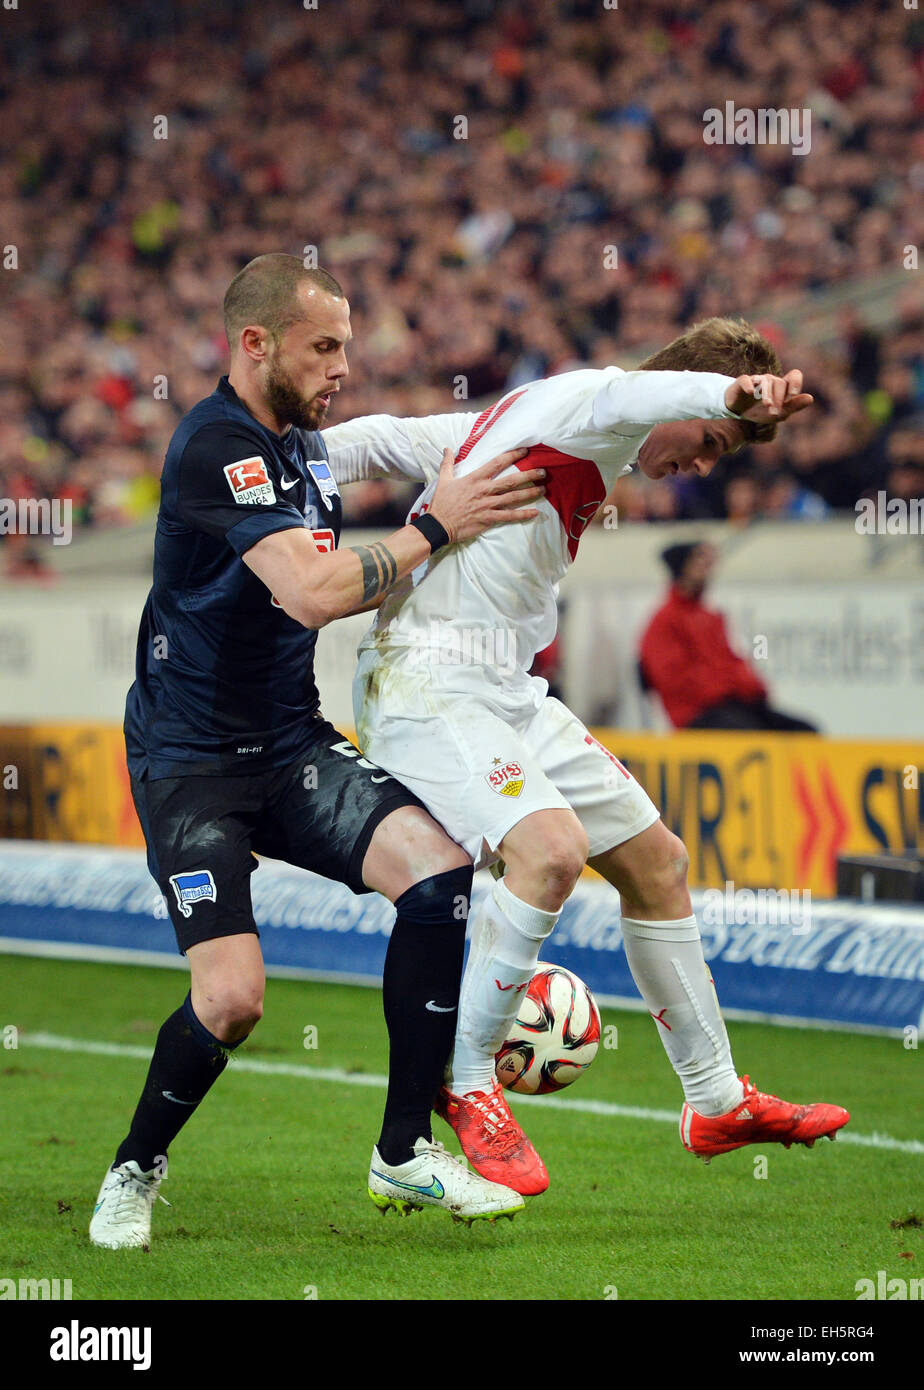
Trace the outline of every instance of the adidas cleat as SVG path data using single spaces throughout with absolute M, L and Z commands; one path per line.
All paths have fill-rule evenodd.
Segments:
M 811 1148 L 819 1137 L 835 1140 L 837 1131 L 849 1121 L 850 1115 L 843 1107 L 820 1103 L 798 1106 L 758 1091 L 747 1076 L 742 1079 L 745 1093 L 743 1100 L 730 1111 L 715 1117 L 702 1116 L 688 1104 L 683 1105 L 680 1122 L 680 1135 L 685 1148 L 708 1162 L 713 1157 L 753 1143 L 780 1143 L 787 1148 L 796 1143 Z
M 145 1174 L 134 1160 L 108 1170 L 101 1187 L 89 1227 L 90 1239 L 95 1245 L 112 1249 L 149 1246 L 152 1209 L 156 1199 L 170 1205 L 159 1193 L 161 1179 L 154 1168 Z
M 392 1166 L 384 1163 L 376 1146 L 373 1150 L 368 1182 L 369 1196 L 383 1214 L 395 1210 L 406 1216 L 425 1207 L 435 1207 L 448 1211 L 454 1220 L 469 1225 L 475 1220 L 486 1219 L 493 1222 L 502 1215 L 511 1218 L 526 1205 L 516 1192 L 486 1180 L 470 1170 L 439 1143 L 421 1138 L 414 1145 L 414 1158 L 403 1164 Z
M 477 1172 L 488 1181 L 501 1184 L 523 1195 L 535 1195 L 546 1190 L 549 1184 L 548 1174 L 542 1159 L 513 1116 L 500 1085 L 496 1081 L 490 1092 L 475 1092 L 460 1096 L 442 1087 L 436 1103 L 436 1113 L 449 1124 L 455 1133 L 466 1157 Z

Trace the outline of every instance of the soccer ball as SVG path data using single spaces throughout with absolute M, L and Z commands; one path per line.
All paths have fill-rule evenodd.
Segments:
M 495 1068 L 498 1079 L 505 1088 L 528 1094 L 544 1094 L 566 1088 L 592 1063 L 597 1051 L 601 1034 L 600 1014 L 591 992 L 579 977 L 560 966 L 540 962 L 521 1001 L 517 1018 L 506 1041 L 496 1055 Z

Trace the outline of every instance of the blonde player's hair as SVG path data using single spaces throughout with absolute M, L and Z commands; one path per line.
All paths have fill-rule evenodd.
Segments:
M 780 375 L 782 370 L 780 359 L 775 347 L 751 325 L 740 319 L 713 317 L 699 322 L 641 363 L 639 370 L 657 370 L 714 372 L 730 376 L 770 374 Z M 756 424 L 741 420 L 746 442 L 767 442 L 776 436 L 777 423 Z

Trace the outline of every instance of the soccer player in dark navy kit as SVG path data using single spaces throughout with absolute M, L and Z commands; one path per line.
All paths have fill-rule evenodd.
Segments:
M 180 950 L 188 957 L 192 986 L 182 1006 L 163 1023 L 137 1110 L 101 1189 L 89 1232 L 94 1243 L 112 1248 L 146 1245 L 168 1146 L 261 1017 L 265 977 L 249 884 L 256 852 L 316 871 L 361 893 L 378 890 L 397 906 L 382 984 L 391 1059 L 385 1117 L 369 1173 L 369 1193 L 381 1209 L 436 1205 L 463 1219 L 511 1214 L 523 1205 L 520 1196 L 471 1172 L 432 1141 L 430 1113 L 453 1042 L 472 863 L 406 788 L 366 760 L 322 716 L 312 668 L 318 628 L 349 613 L 377 606 L 390 588 L 442 545 L 468 540 L 494 524 L 532 519 L 542 488 L 537 470 L 497 477 L 526 451 L 511 451 L 463 479 L 455 479 L 448 449 L 430 512 L 381 542 L 338 550 L 342 506 L 318 430 L 347 370 L 349 307 L 336 280 L 288 255 L 267 255 L 250 262 L 230 283 L 224 306 L 232 369 L 184 418 L 170 441 L 163 470 L 152 588 L 141 620 L 134 682 L 126 706 L 125 735 L 133 795 L 147 844 L 149 867 L 168 903 Z

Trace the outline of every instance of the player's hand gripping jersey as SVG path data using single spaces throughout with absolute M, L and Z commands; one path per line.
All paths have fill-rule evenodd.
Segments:
M 535 654 L 551 642 L 557 625 L 556 586 L 575 556 L 581 536 L 618 477 L 630 470 L 651 427 L 661 421 L 703 418 L 730 418 L 723 396 L 732 379 L 718 374 L 690 372 L 626 372 L 614 368 L 579 370 L 517 388 L 480 415 L 462 413 L 403 420 L 372 415 L 324 431 L 332 470 L 339 483 L 379 476 L 421 477 L 427 484 L 411 511 L 411 518 L 429 507 L 444 446 L 456 449 L 457 475 L 469 472 L 507 448 L 531 446 L 518 468 L 545 467 L 547 496 L 537 504 L 541 515 L 526 525 L 495 528 L 475 540 L 441 551 L 388 594 L 361 648 L 361 672 L 382 661 L 454 687 L 498 681 L 498 668 L 516 687 L 519 701 Z

